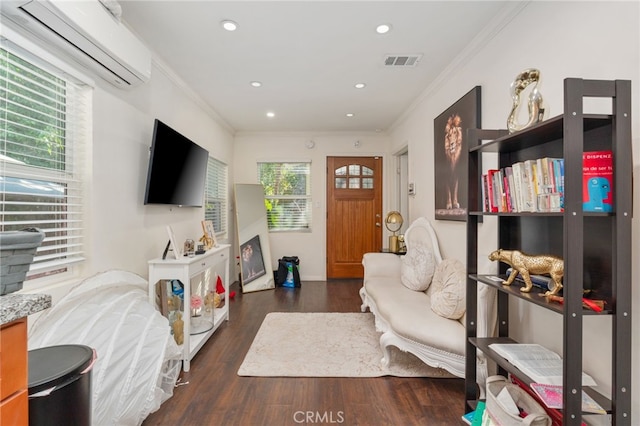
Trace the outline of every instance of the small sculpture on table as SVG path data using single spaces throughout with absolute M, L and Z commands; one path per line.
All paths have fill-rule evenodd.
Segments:
M 199 241 L 202 242 L 207 250 L 211 249 L 217 245 L 213 223 L 211 220 L 205 220 L 201 222 L 201 223 L 204 234 Z
M 564 267 L 563 259 L 550 255 L 529 255 L 517 250 L 507 250 L 499 249 L 488 255 L 491 261 L 499 261 L 507 264 L 512 267 L 512 271 L 507 280 L 502 282 L 503 285 L 511 285 L 519 273 L 526 284 L 519 289 L 523 292 L 530 292 L 533 285 L 529 274 L 549 274 L 553 280 L 554 288 L 547 291 L 544 295 L 556 295 L 563 287 L 562 282 Z
M 202 242 L 207 250 L 212 248 L 214 245 L 213 239 L 211 238 L 206 234 L 205 234 L 198 240 L 201 242 Z
M 219 308 L 221 305 L 221 295 L 213 291 L 211 291 L 206 294 L 204 302 L 205 304 L 205 310 L 208 314 L 209 313 L 215 308 Z
M 173 334 L 175 342 L 179 345 L 182 345 L 184 341 L 184 322 L 182 319 L 182 314 L 179 310 L 176 314 L 176 319 L 172 325 Z

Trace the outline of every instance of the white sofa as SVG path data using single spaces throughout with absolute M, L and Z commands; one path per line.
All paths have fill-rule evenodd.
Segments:
M 465 377 L 466 317 L 466 272 L 463 265 L 457 260 L 442 260 L 434 231 L 426 218 L 418 218 L 406 232 L 407 255 L 403 256 L 387 253 L 368 253 L 363 256 L 364 280 L 360 293 L 362 300 L 362 313 L 368 308 L 375 316 L 376 328 L 382 333 L 380 343 L 383 353 L 383 364 L 388 365 L 390 358 L 388 347 L 395 346 L 400 350 L 412 353 L 429 366 L 444 369 L 458 377 Z M 478 286 L 478 336 L 492 336 L 496 320 L 487 322 L 486 318 L 495 318 L 495 291 L 488 286 Z M 478 355 L 477 383 L 483 384 L 487 376 L 486 359 Z M 430 281 L 427 291 L 412 289 L 416 278 L 426 279 Z M 409 281 L 409 287 L 402 282 Z M 417 266 L 418 271 L 410 271 Z

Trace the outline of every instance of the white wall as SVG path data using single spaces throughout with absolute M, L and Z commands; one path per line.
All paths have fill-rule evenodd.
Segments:
M 206 149 L 217 159 L 228 164 L 231 177 L 233 135 L 214 119 L 211 114 L 184 92 L 183 88 L 172 79 L 161 66 L 155 64 L 151 81 L 147 84 L 128 92 L 106 86 L 96 89 L 94 97 L 94 133 L 93 138 L 92 201 L 88 212 L 91 225 L 91 239 L 87 251 L 90 256 L 86 272 L 90 274 L 113 268 L 120 268 L 148 276 L 147 260 L 161 255 L 168 238 L 165 226 L 171 225 L 179 245 L 187 238 L 197 240 L 202 234 L 201 221 L 204 217 L 204 208 L 183 208 L 143 204 L 148 162 L 154 119 L 159 119 Z
M 297 232 L 269 233 L 271 247 L 272 267 L 276 269 L 278 257 L 286 256 L 298 256 L 300 260 L 300 272 L 302 280 L 324 280 L 326 276 L 326 156 L 383 156 L 383 180 L 389 182 L 390 167 L 391 159 L 387 157 L 389 138 L 385 133 L 346 133 L 336 134 L 297 133 L 238 133 L 235 138 L 234 147 L 234 183 L 258 183 L 256 162 L 261 161 L 311 161 L 311 194 L 313 202 L 312 227 L 311 232 Z M 316 143 L 314 148 L 308 149 L 305 143 L 311 139 Z M 383 211 L 387 211 L 385 200 L 383 200 Z M 359 148 L 354 146 L 355 140 L 360 142 Z M 384 192 L 388 194 L 389 188 L 385 187 Z
M 178 245 L 188 238 L 196 240 L 202 235 L 201 222 L 204 217 L 204 208 L 183 208 L 143 204 L 149 154 L 152 138 L 154 119 L 158 118 L 209 151 L 212 156 L 229 165 L 229 196 L 231 200 L 233 136 L 226 125 L 194 96 L 161 64 L 153 63 L 151 82 L 129 90 L 120 90 L 97 78 L 93 98 L 93 140 L 89 148 L 86 168 L 88 205 L 85 212 L 86 228 L 85 252 L 87 260 L 78 269 L 77 278 L 36 289 L 52 295 L 54 304 L 82 279 L 110 269 L 128 270 L 148 279 L 148 260 L 161 256 L 168 239 L 166 225 L 172 226 Z M 229 238 L 220 241 L 234 243 L 234 232 L 229 232 Z M 232 219 L 228 225 L 233 229 Z M 33 290 L 25 286 L 26 291 Z
M 640 123 L 638 119 L 640 76 L 640 14 L 638 2 L 532 2 L 494 37 L 445 74 L 436 86 L 431 87 L 394 127 L 391 136 L 396 149 L 408 141 L 410 156 L 409 181 L 415 181 L 421 190 L 410 201 L 410 215 L 413 220 L 420 215 L 434 220 L 433 119 L 473 87 L 482 85 L 482 127 L 488 129 L 506 128 L 506 120 L 511 108 L 509 84 L 522 69 L 533 67 L 541 69 L 542 81 L 540 88 L 550 117 L 563 113 L 563 78 L 570 77 L 597 79 L 631 79 L 633 91 L 633 162 L 636 175 L 640 172 Z M 543 309 L 518 301 L 512 301 L 512 324 L 516 324 L 513 334 L 520 341 L 533 341 L 543 344 L 556 351 L 562 352 L 561 317 Z M 588 318 L 585 322 L 584 344 L 585 368 L 601 386 L 603 392 L 608 393 L 611 381 L 609 376 L 611 356 L 608 346 L 611 342 L 610 319 Z M 466 261 L 466 228 L 463 223 L 447 221 L 433 221 L 444 256 Z M 496 247 L 496 221 L 486 217 L 480 235 L 480 272 L 491 273 L 497 268 L 485 258 Z M 633 252 L 633 277 L 640 275 L 640 185 L 634 186 Z M 633 425 L 640 420 L 640 375 L 636 369 L 633 373 Z M 634 332 L 632 358 L 634 366 L 640 365 L 640 340 Z M 640 294 L 633 292 L 633 310 L 640 312 Z M 633 324 L 635 330 L 640 329 L 640 315 L 636 315 Z

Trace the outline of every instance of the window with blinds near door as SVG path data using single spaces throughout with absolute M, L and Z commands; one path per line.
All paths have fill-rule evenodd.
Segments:
M 310 173 L 311 162 L 258 162 L 258 178 L 264 188 L 268 227 L 270 232 L 285 231 L 311 231 L 311 215 L 312 207 Z
M 76 84 L 34 58 L 1 48 L 0 53 L 0 231 L 9 231 L 35 227 L 45 232 L 45 240 L 37 252 L 27 279 L 67 272 L 72 264 L 83 261 L 83 210 L 82 175 L 81 170 L 84 142 L 87 137 L 87 117 L 91 110 L 89 89 Z

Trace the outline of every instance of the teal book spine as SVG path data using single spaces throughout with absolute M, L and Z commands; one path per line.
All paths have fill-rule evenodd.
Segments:
M 472 424 L 470 425 L 475 426 L 482 426 L 482 418 L 484 413 L 485 407 L 485 402 L 483 401 L 479 401 L 476 408 L 475 413 Z

